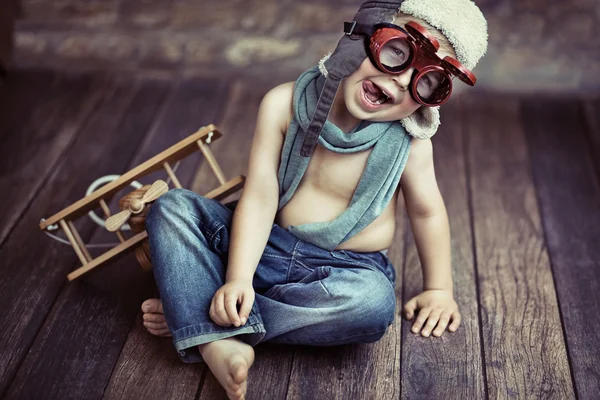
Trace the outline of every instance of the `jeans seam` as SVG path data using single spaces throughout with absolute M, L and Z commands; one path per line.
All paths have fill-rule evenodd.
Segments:
M 209 238 L 209 242 L 211 242 L 215 239 L 213 238 L 226 226 L 223 224 L 218 222 L 214 224 L 216 228 L 211 234 L 209 230 L 209 234 L 210 233 L 208 240 Z
M 276 255 L 272 254 L 264 253 L 264 251 L 262 257 L 267 257 L 280 259 L 287 260 L 289 259 L 289 257 Z
M 326 278 L 323 273 L 323 268 L 325 268 L 326 267 L 319 268 L 316 268 L 319 279 L 319 283 L 323 288 L 326 292 L 327 294 L 331 295 L 330 291 L 327 288 L 322 281 Z
M 298 264 L 309 271 L 313 271 L 317 269 L 317 267 L 313 267 L 304 262 L 299 258 L 295 260 L 297 263 Z
M 291 253 L 292 256 L 288 265 L 288 270 L 286 276 L 286 283 L 290 283 L 290 275 L 293 263 L 296 261 L 296 256 L 298 255 L 298 251 L 297 250 L 301 242 L 299 239 L 294 246 L 294 247 Z

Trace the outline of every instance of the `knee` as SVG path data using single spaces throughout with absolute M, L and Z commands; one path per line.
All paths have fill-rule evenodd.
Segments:
M 169 191 L 161 196 L 152 203 L 148 212 L 146 219 L 146 225 L 149 235 L 153 230 L 160 229 L 164 229 L 170 225 L 178 225 L 183 220 L 187 219 L 192 215 L 191 210 L 193 202 L 195 197 L 201 197 L 194 193 L 185 189 L 176 188 Z
M 180 211 L 186 207 L 182 207 L 187 201 L 190 192 L 185 189 L 177 189 L 179 188 L 170 190 L 162 195 L 152 203 L 148 215 L 148 219 L 155 217 L 169 215 Z
M 355 291 L 354 295 L 352 311 L 352 319 L 355 327 L 365 333 L 370 333 L 373 339 L 364 341 L 375 341 L 380 339 L 386 331 L 387 327 L 393 323 L 395 317 L 396 303 L 396 298 L 394 288 L 386 276 L 378 271 L 370 271 L 362 286 Z

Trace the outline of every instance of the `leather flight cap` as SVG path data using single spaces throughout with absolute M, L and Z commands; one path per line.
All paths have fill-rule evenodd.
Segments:
M 363 35 L 352 35 L 351 26 L 345 25 L 346 34 L 340 39 L 334 52 L 325 63 L 328 74 L 317 104 L 315 113 L 308 128 L 300 154 L 305 157 L 310 157 L 315 149 L 320 134 L 327 119 L 336 94 L 342 80 L 352 74 L 368 56 L 366 50 Z M 361 5 L 353 20 L 360 24 L 372 26 L 379 23 L 392 21 L 397 13 L 403 0 L 396 1 L 367 1 Z

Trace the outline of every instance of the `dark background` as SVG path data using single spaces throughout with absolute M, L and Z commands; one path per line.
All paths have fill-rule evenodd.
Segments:
M 262 0 L 22 0 L 15 35 L 15 61 L 18 66 L 46 66 L 61 69 L 108 69 L 136 73 L 186 76 L 207 75 L 244 75 L 273 77 L 274 83 L 295 78 L 301 71 L 313 65 L 327 52 L 334 48 L 340 35 L 342 21 L 352 18 L 361 0 L 320 0 L 316 1 Z M 600 2 L 596 0 L 478 0 L 478 4 L 489 21 L 490 44 L 488 53 L 475 71 L 479 79 L 478 88 L 508 92 L 597 92 L 600 87 Z

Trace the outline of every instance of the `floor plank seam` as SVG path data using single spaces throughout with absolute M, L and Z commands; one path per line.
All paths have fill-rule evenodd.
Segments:
M 201 395 L 207 378 L 207 374 L 209 373 L 209 369 L 206 365 L 202 374 L 194 400 L 200 400 Z
M 477 315 L 479 328 L 480 354 L 482 367 L 483 379 L 484 398 L 489 400 L 488 383 L 488 379 L 485 355 L 485 344 L 483 330 L 482 299 L 479 281 L 479 273 L 477 259 L 477 253 L 474 214 L 471 172 L 469 161 L 469 153 L 470 135 L 468 130 L 463 125 L 461 129 L 463 140 L 463 159 L 465 170 L 465 174 L 467 190 L 467 205 L 469 212 L 469 223 L 471 234 L 472 259 L 475 285 L 477 308 Z M 464 113 L 462 105 L 460 108 L 461 118 L 461 122 Z M 464 104 L 462 101 L 460 104 Z
M 583 123 L 585 133 L 584 136 L 590 158 L 590 162 L 593 164 L 591 169 L 595 172 L 596 180 L 596 184 L 600 186 L 600 161 L 593 162 L 599 158 L 600 154 L 596 154 L 596 150 L 594 146 L 594 142 L 593 138 L 594 134 L 594 128 L 593 124 L 591 120 L 585 104 L 582 103 L 586 100 L 580 99 L 579 103 L 578 112 Z M 600 132 L 598 134 L 600 137 Z
M 402 399 L 403 386 L 402 377 L 403 367 L 402 369 L 403 361 L 403 353 L 405 338 L 404 329 L 402 329 L 403 307 L 406 294 L 406 267 L 407 259 L 409 234 L 408 230 L 413 228 L 412 227 L 409 222 L 407 211 L 404 210 L 402 230 L 403 228 L 402 239 L 402 266 L 401 275 L 402 279 L 401 286 L 401 300 L 398 306 L 400 308 L 399 312 L 400 316 L 399 320 L 401 321 L 399 329 L 400 335 L 399 357 L 400 373 L 398 377 L 399 381 L 399 388 L 398 399 Z M 412 318 L 416 318 L 416 314 L 415 316 Z
M 84 116 L 78 125 L 77 131 L 73 135 L 69 143 L 65 147 L 56 160 L 47 171 L 37 188 L 33 190 L 33 195 L 26 206 L 21 211 L 18 217 L 8 231 L 0 243 L 0 251 L 18 225 L 22 218 L 27 212 L 35 201 L 38 195 L 52 178 L 62 162 L 66 157 L 66 156 L 76 143 L 78 138 L 81 133 L 82 129 L 88 122 L 95 108 L 94 106 L 102 102 L 104 96 L 96 95 L 90 105 L 88 110 L 85 112 Z
M 292 352 L 292 360 L 291 360 L 289 373 L 287 379 L 286 390 L 285 399 L 289 398 L 290 383 L 291 381 L 292 374 L 294 362 L 296 357 L 297 350 L 295 347 Z
M 27 346 L 28 351 L 22 355 L 21 359 L 17 363 L 13 373 L 7 381 L 11 383 L 6 385 L 4 392 L 0 393 L 0 398 L 4 398 L 10 391 L 13 385 L 15 377 L 18 375 L 33 345 L 39 337 L 40 332 L 44 327 L 56 304 L 57 299 L 63 291 L 68 281 L 65 280 L 55 294 L 49 306 L 47 313 L 41 321 Z M 70 143 L 61 154 L 66 156 L 57 159 L 57 161 L 46 176 L 50 179 L 44 180 L 45 184 L 40 185 L 40 188 L 36 191 L 36 195 L 44 189 L 48 183 L 52 181 L 52 177 L 60 170 L 60 166 L 64 161 L 68 152 L 76 144 L 83 129 L 81 127 L 73 137 Z M 93 110 L 98 107 L 90 107 L 90 111 L 82 120 L 80 126 L 85 127 L 91 117 L 94 113 Z M 105 100 L 104 96 L 98 96 L 98 100 L 92 103 L 97 105 Z M 6 237 L 7 239 L 19 223 L 15 223 Z M 33 202 L 32 200 L 24 210 L 24 212 L 28 211 Z M 0 251 L 6 241 L 6 238 L 0 245 Z M 75 256 L 73 256 L 74 260 L 72 264 L 76 267 Z M 21 213 L 21 216 L 25 214 Z
M 159 102 L 158 107 L 159 111 L 155 113 L 146 130 L 146 132 L 140 139 L 137 145 L 137 148 L 142 148 L 147 140 L 152 137 L 152 133 L 156 129 L 160 122 L 175 91 L 172 85 L 169 85 L 168 90 L 166 90 L 162 100 Z M 109 387 L 120 357 L 117 357 L 113 365 L 102 393 L 103 398 L 106 394 L 106 391 Z M 122 345 L 119 355 L 122 354 L 125 345 L 129 336 L 134 328 L 138 313 L 135 313 Z M 127 163 L 129 170 L 136 166 L 132 165 L 137 156 L 137 152 L 134 151 Z M 94 231 L 95 234 L 101 228 L 96 228 Z
M 563 336 L 571 380 L 576 398 L 579 399 L 577 380 L 576 382 L 572 360 L 571 351 L 567 337 L 567 331 L 563 315 L 562 304 L 557 285 L 556 278 L 555 263 L 554 265 L 552 250 L 548 244 L 546 218 L 544 216 L 542 204 L 544 200 L 540 197 L 539 190 L 539 181 L 534 169 L 532 160 L 533 156 L 531 149 L 531 145 L 530 136 L 526 127 L 524 127 L 524 132 L 526 141 L 529 164 L 529 171 L 535 190 L 535 197 L 538 204 L 539 217 L 541 222 L 542 232 L 544 242 L 543 245 L 547 252 L 549 265 L 551 271 L 554 293 L 556 297 L 558 312 L 561 324 L 561 328 Z M 519 99 L 519 106 L 522 111 L 523 99 Z M 590 168 L 596 172 L 595 165 Z M 581 116 L 586 120 L 585 115 Z M 587 141 L 588 137 L 584 135 Z M 519 113 L 523 116 L 522 112 Z
M 28 346 L 28 352 L 23 355 L 13 375 L 9 381 L 10 383 L 7 387 L 4 393 L 0 393 L 0 398 L 4 398 L 5 394 L 10 392 L 14 383 L 14 379 L 20 371 L 30 351 L 32 346 L 38 338 L 41 330 L 45 327 L 49 317 L 51 316 L 56 305 L 57 300 L 63 292 L 69 282 L 65 279 L 59 289 L 53 297 L 51 304 L 46 314 L 32 337 L 32 339 Z M 93 238 L 102 228 L 95 226 L 88 238 Z M 68 149 L 70 149 L 77 143 L 80 138 L 78 132 Z M 79 265 L 76 261 L 76 257 L 73 255 L 73 259 L 72 267 L 68 270 L 72 270 Z M 92 112 L 83 119 L 86 121 L 81 124 L 85 129 L 87 120 L 95 113 Z M 60 170 L 60 166 L 58 166 L 50 177 L 45 183 L 52 181 L 52 176 Z M 125 107 L 129 107 L 135 96 L 133 94 Z M 148 133 L 138 140 L 137 146 L 141 143 Z M 110 97 L 106 97 L 102 96 L 103 101 L 109 99 Z M 141 87 L 140 85 L 136 90 L 137 94 Z M 59 161 L 64 163 L 64 158 Z M 114 364 L 117 365 L 118 357 Z M 133 157 L 129 161 L 130 164 Z M 46 185 L 42 185 L 43 188 Z
M 10 393 L 13 386 L 15 377 L 17 376 L 21 369 L 27 357 L 31 350 L 32 345 L 35 343 L 39 336 L 40 332 L 44 327 L 56 304 L 58 298 L 64 289 L 68 281 L 65 280 L 56 293 L 46 314 L 36 330 L 35 335 L 32 335 L 32 339 L 27 346 L 28 351 L 24 353 L 14 369 L 12 376 L 6 381 L 10 384 L 7 384 L 4 392 L 0 393 L 0 399 L 6 398 L 7 393 Z M 74 260 L 77 257 L 73 256 Z

